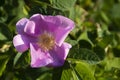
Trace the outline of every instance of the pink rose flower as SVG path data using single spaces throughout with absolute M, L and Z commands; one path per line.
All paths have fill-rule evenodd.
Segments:
M 74 22 L 71 20 L 65 17 L 59 15 L 55 16 L 47 16 L 39 14 L 34 14 L 30 19 L 24 18 L 18 21 L 16 25 L 18 34 L 14 37 L 13 42 L 14 45 L 17 50 L 17 51 L 22 52 L 26 51 L 26 50 L 30 49 L 31 59 L 31 67 L 36 67 L 51 66 L 55 67 L 63 65 L 66 58 L 71 47 L 71 45 L 63 41 L 65 40 L 65 39 L 73 28 L 74 28 Z

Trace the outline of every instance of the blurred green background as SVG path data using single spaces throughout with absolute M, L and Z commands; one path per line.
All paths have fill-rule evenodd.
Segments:
M 120 0 L 0 0 L 0 80 L 120 80 Z M 39 68 L 31 68 L 30 65 L 30 56 L 29 51 L 26 51 L 26 52 L 22 54 L 18 52 L 17 52 L 12 43 L 12 41 L 13 37 L 17 34 L 16 29 L 16 22 L 20 19 L 24 17 L 28 18 L 35 13 L 39 13 L 45 15 L 62 15 L 67 17 L 71 19 L 75 22 L 75 28 L 69 35 L 65 41 L 71 43 L 72 47 L 65 63 L 62 67 L 54 68 L 49 68 L 45 67 Z

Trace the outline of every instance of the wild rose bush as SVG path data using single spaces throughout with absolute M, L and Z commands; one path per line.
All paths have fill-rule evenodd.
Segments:
M 108 1 L 102 0 L 48 0 L 1 0 L 0 3 L 0 80 L 120 80 L 120 33 L 120 10 L 118 9 L 120 6 L 120 0 L 112 0 Z

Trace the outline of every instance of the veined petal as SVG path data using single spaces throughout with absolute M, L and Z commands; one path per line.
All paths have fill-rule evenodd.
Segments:
M 28 42 L 29 44 L 29 42 L 26 36 L 18 34 L 19 35 L 16 35 L 13 39 L 13 43 L 15 47 L 17 50 L 17 51 L 22 52 L 26 51 L 29 47 Z
M 48 65 L 48 64 L 53 62 L 53 60 L 51 58 L 50 54 L 47 52 L 43 52 L 39 46 L 35 44 L 30 43 L 32 44 L 30 44 L 31 58 L 31 67 L 37 67 L 35 68 L 40 67 L 42 67 Z
M 50 54 L 53 59 L 53 62 L 48 65 L 49 66 L 55 66 L 53 67 L 62 66 L 63 65 L 68 54 L 71 47 L 71 45 L 67 43 L 64 42 L 61 46 L 62 47 L 56 46 L 56 48 L 54 50 L 50 51 Z
M 24 29 L 26 24 L 29 20 L 27 18 L 23 18 L 21 19 L 16 23 L 17 31 L 19 34 L 23 34 L 24 33 Z

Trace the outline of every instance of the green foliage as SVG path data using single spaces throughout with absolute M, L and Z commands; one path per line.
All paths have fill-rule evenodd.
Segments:
M 1 0 L 0 3 L 0 80 L 120 80 L 120 26 L 120 9 L 119 11 L 120 4 L 120 0 L 108 0 L 110 1 L 104 0 Z M 62 15 L 67 17 L 71 19 L 75 22 L 75 28 L 69 35 L 65 41 L 71 44 L 73 46 L 72 47 L 66 60 L 63 66 L 62 67 L 52 68 L 43 67 L 41 68 L 31 68 L 30 65 L 30 59 L 31 59 L 29 50 L 23 53 L 18 53 L 15 49 L 12 43 L 13 37 L 17 34 L 15 25 L 17 21 L 21 18 L 25 17 L 29 17 L 35 13 L 39 13 L 45 15 Z
M 0 60 L 0 65 L 1 63 L 0 70 L 0 76 L 1 76 L 6 67 L 7 61 L 8 63 L 8 58 L 6 56 L 2 56 L 2 58 Z

